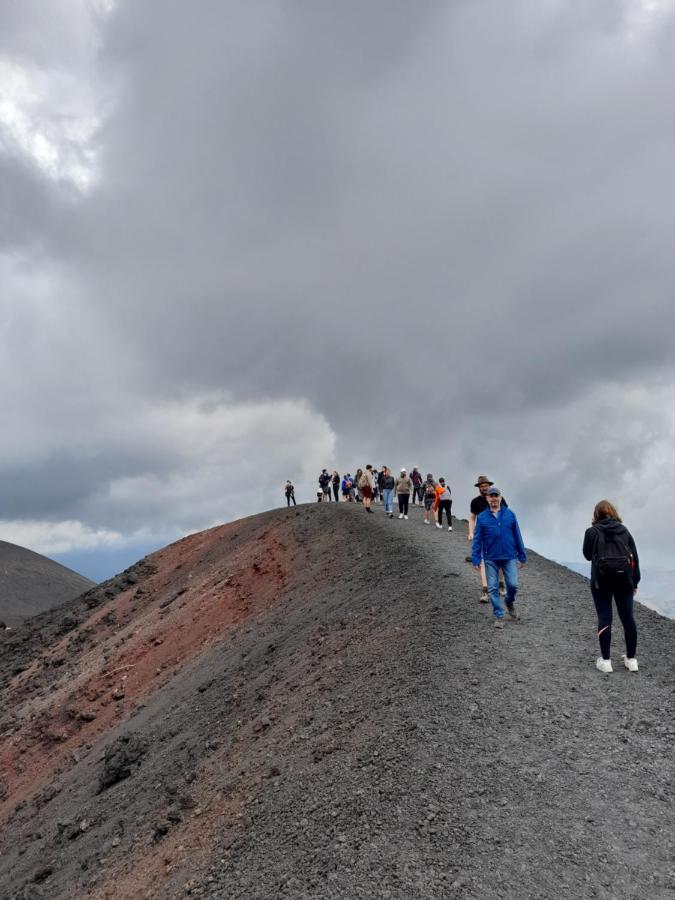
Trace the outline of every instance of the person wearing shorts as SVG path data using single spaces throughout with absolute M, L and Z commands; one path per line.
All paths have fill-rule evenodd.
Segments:
M 432 514 L 435 518 L 434 508 L 436 495 L 436 482 L 434 481 L 432 473 L 428 473 L 426 479 L 421 488 L 422 495 L 424 506 L 424 524 L 430 524 Z

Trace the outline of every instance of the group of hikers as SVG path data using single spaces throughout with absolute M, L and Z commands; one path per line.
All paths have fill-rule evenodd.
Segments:
M 634 598 L 641 577 L 637 550 L 633 537 L 623 523 L 615 506 L 607 499 L 595 504 L 591 525 L 585 532 L 582 553 L 591 563 L 591 591 L 597 614 L 597 633 L 601 654 L 596 661 L 597 670 L 606 674 L 613 672 L 610 653 L 613 600 L 623 627 L 626 647 L 623 663 L 630 673 L 639 671 L 636 658 L 637 630 L 633 612 Z M 471 543 L 471 555 L 466 557 L 481 576 L 480 602 L 491 603 L 495 628 L 502 629 L 507 617 L 516 622 L 520 617 L 515 604 L 519 585 L 518 569 L 527 563 L 527 554 L 516 515 L 509 507 L 501 492 L 486 475 L 478 475 L 475 485 L 480 493 L 471 501 L 468 523 L 468 538 Z M 396 496 L 400 519 L 407 520 L 410 505 L 423 507 L 423 524 L 433 523 L 442 530 L 444 513 L 448 531 L 452 531 L 452 491 L 443 476 L 435 480 L 432 473 L 422 476 L 419 466 L 413 466 L 410 473 L 403 467 L 395 477 L 390 468 L 384 465 L 378 470 L 368 465 L 342 477 L 336 472 L 323 469 L 318 479 L 317 502 L 360 502 L 368 514 L 373 514 L 372 503 L 380 503 L 389 519 L 394 517 L 393 503 Z M 296 504 L 294 486 L 287 480 L 285 490 L 287 505 Z

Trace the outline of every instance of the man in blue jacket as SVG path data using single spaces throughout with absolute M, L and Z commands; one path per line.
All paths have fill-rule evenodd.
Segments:
M 506 608 L 511 618 L 517 619 L 518 615 L 514 606 L 518 587 L 518 562 L 522 568 L 526 563 L 527 555 L 516 517 L 510 508 L 501 508 L 501 491 L 492 484 L 487 491 L 488 509 L 477 516 L 472 546 L 472 563 L 476 569 L 480 570 L 481 559 L 484 561 L 488 592 L 495 619 L 494 623 L 497 628 L 503 628 L 505 612 L 500 600 L 498 585 L 500 567 L 503 571 L 506 587 Z

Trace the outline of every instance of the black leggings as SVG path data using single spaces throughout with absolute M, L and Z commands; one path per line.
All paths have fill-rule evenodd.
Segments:
M 297 505 L 294 494 L 286 494 L 287 504 L 289 508 L 291 504 L 291 499 L 293 503 L 293 505 Z
M 339 491 L 340 487 L 339 484 L 333 484 L 333 493 L 335 502 L 339 502 Z
M 598 618 L 598 636 L 602 657 L 606 660 L 610 659 L 611 630 L 612 620 L 612 597 L 614 599 L 619 617 L 623 626 L 626 645 L 626 654 L 628 658 L 634 658 L 637 644 L 637 629 L 633 613 L 633 588 L 632 583 L 623 578 L 612 581 L 600 581 L 597 586 L 591 584 L 591 590 Z
M 448 526 L 452 526 L 452 518 L 451 514 L 452 500 L 439 500 L 438 511 L 438 523 L 442 525 L 443 523 L 443 511 L 445 510 L 447 521 Z
M 397 494 L 398 501 L 399 511 L 401 514 L 408 515 L 409 502 L 410 494 L 406 493 L 402 494 Z

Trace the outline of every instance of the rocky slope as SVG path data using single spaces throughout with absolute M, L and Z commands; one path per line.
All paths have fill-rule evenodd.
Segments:
M 534 554 L 522 577 L 521 620 L 497 632 L 478 596 L 462 522 L 451 535 L 423 525 L 416 509 L 407 523 L 367 514 L 358 506 L 327 504 L 269 513 L 193 535 L 147 558 L 122 575 L 3 637 L 0 658 L 0 896 L 4 898 L 313 898 L 672 897 L 675 883 L 668 840 L 672 832 L 673 622 L 638 608 L 640 674 L 632 676 L 617 664 L 611 677 L 596 673 L 593 611 L 585 579 Z
M 9 626 L 13 626 L 38 613 L 59 606 L 93 586 L 94 582 L 54 561 L 25 548 L 0 540 L 0 620 Z

